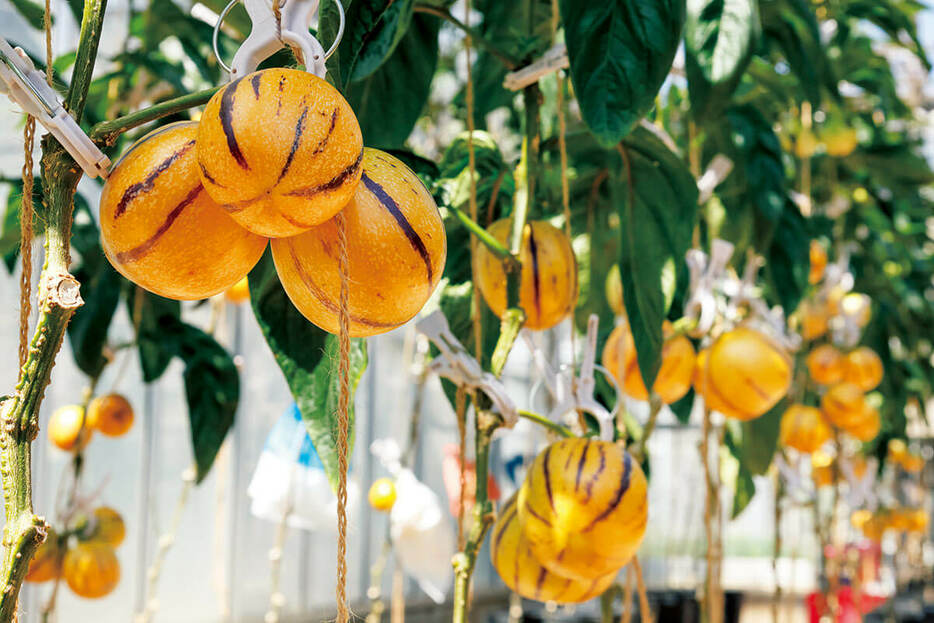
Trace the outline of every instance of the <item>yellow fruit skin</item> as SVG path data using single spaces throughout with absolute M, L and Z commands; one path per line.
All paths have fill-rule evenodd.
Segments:
M 84 423 L 84 410 L 78 405 L 68 405 L 55 410 L 50 419 L 47 426 L 49 439 L 58 448 L 65 451 L 73 451 L 85 447 L 93 434 L 93 430 Z
M 859 387 L 851 383 L 842 382 L 831 387 L 824 395 L 821 400 L 821 409 L 825 416 L 833 425 L 846 430 L 858 424 L 865 415 L 866 406 L 864 394 Z
M 446 259 L 446 238 L 442 219 L 433 198 L 414 172 L 398 159 L 380 150 L 366 148 L 363 160 L 363 177 L 352 200 L 341 213 L 346 223 L 350 288 L 349 294 L 350 334 L 357 338 L 386 332 L 405 323 L 420 311 L 441 279 Z M 332 219 L 301 235 L 272 241 L 271 248 L 280 280 L 291 301 L 307 319 L 326 331 L 336 334 L 339 330 L 340 273 L 339 268 L 339 233 L 337 219 Z
M 809 273 L 809 283 L 812 285 L 819 283 L 823 276 L 828 260 L 826 251 L 818 240 L 811 240 L 809 251 L 810 266 Z
M 833 157 L 845 157 L 851 154 L 859 144 L 858 134 L 856 130 L 852 128 L 837 128 L 830 131 L 826 131 L 821 136 L 826 148 L 827 154 Z
M 274 68 L 253 73 L 231 83 L 216 94 L 208 103 L 202 116 L 197 137 L 197 157 L 206 190 L 215 201 L 225 207 L 236 221 L 254 233 L 268 237 L 293 236 L 330 219 L 349 202 L 360 179 L 363 143 L 359 124 L 350 106 L 337 90 L 325 81 L 307 72 L 292 69 Z
M 739 327 L 720 336 L 709 349 L 704 395 L 709 407 L 731 417 L 745 421 L 760 416 L 776 405 L 787 393 L 792 381 L 792 370 L 791 359 L 784 349 L 763 333 L 747 327 Z
M 106 543 L 114 547 L 118 546 L 123 542 L 126 532 L 125 524 L 121 515 L 114 508 L 103 506 L 95 509 L 93 515 L 93 527 L 89 539 Z
M 75 594 L 81 597 L 93 599 L 102 597 L 110 593 L 119 584 L 120 574 L 120 566 L 113 547 L 107 543 L 91 541 L 80 544 L 67 552 L 64 559 L 63 574 L 68 585 Z
M 827 309 L 823 309 L 819 306 L 809 302 L 802 304 L 799 314 L 800 322 L 800 331 L 801 335 L 805 340 L 810 341 L 818 339 L 827 333 L 829 326 L 829 315 Z
M 570 241 L 562 231 L 544 221 L 532 221 L 527 224 L 523 234 L 520 255 L 522 266 L 519 304 L 527 315 L 525 327 L 534 330 L 544 330 L 555 326 L 573 311 L 577 298 L 577 272 L 576 261 Z M 476 281 L 483 298 L 494 314 L 501 317 L 506 310 L 506 277 L 501 261 L 484 246 L 480 245 L 477 252 L 477 269 Z M 487 231 L 500 242 L 506 245 L 512 228 L 512 220 L 504 219 L 492 224 Z
M 567 439 L 552 444 L 535 459 L 519 492 L 517 500 L 518 519 L 533 555 L 546 568 L 553 573 L 581 581 L 592 580 L 603 577 L 628 563 L 639 547 L 644 537 L 648 515 L 647 484 L 641 468 L 621 446 L 613 443 L 586 439 Z
M 843 380 L 845 368 L 845 359 L 842 353 L 830 344 L 823 344 L 814 348 L 807 356 L 806 363 L 810 376 L 816 383 L 823 385 L 831 385 Z
M 817 450 L 826 442 L 831 439 L 833 433 L 831 427 L 826 423 L 822 414 L 819 409 L 801 404 L 793 404 L 784 412 L 780 425 L 780 443 L 784 446 L 793 448 L 804 453 L 811 453 Z
M 99 211 L 102 247 L 114 268 L 128 279 L 145 289 L 164 297 L 181 300 L 203 299 L 225 290 L 247 274 L 260 258 L 266 246 L 266 240 L 241 228 L 210 197 L 201 185 L 194 147 L 197 123 L 178 123 L 152 132 L 132 146 L 113 169 L 102 191 Z
M 618 316 L 626 316 L 619 265 L 613 265 L 607 276 L 605 284 L 605 290 L 608 304 L 614 313 Z
M 873 440 L 879 433 L 881 426 L 881 419 L 878 410 L 868 405 L 864 405 L 863 415 L 857 420 L 847 425 L 844 430 L 862 442 L 868 442 Z
M 45 582 L 60 577 L 62 572 L 62 554 L 58 537 L 54 530 L 48 527 L 45 541 L 39 547 L 29 565 L 25 581 L 33 583 Z
M 516 507 L 516 497 L 514 494 L 505 504 L 492 530 L 490 551 L 491 561 L 504 583 L 513 591 L 525 598 L 543 602 L 578 603 L 591 599 L 603 593 L 613 582 L 618 574 L 616 570 L 602 577 L 583 581 L 571 579 L 549 571 L 539 563 L 532 553 L 523 534 Z
M 395 484 L 390 478 L 380 478 L 373 482 L 368 493 L 368 499 L 370 506 L 376 510 L 386 512 L 391 510 L 395 502 L 397 495 Z
M 236 304 L 244 303 L 250 299 L 248 277 L 243 277 L 242 279 L 228 289 L 225 293 L 225 298 L 230 302 Z
M 131 405 L 124 396 L 117 394 L 107 394 L 96 398 L 89 403 L 86 425 L 99 431 L 108 436 L 117 437 L 124 435 L 132 426 L 134 419 L 134 412 Z
M 811 130 L 805 128 L 801 130 L 795 141 L 795 153 L 798 158 L 804 159 L 812 157 L 815 153 L 819 144 L 818 140 Z
M 693 346 L 688 338 L 682 335 L 671 337 L 671 323 L 666 323 L 665 332 L 667 338 L 662 349 L 662 363 L 653 385 L 653 390 L 665 404 L 670 404 L 682 398 L 690 388 L 694 375 L 696 355 Z M 613 330 L 607 340 L 602 353 L 602 364 L 618 381 L 628 395 L 638 400 L 648 400 L 649 396 L 645 386 L 638 364 L 634 342 L 628 323 L 622 323 Z
M 880 384 L 883 377 L 883 365 L 879 356 L 869 347 L 860 347 L 847 354 L 844 369 L 844 380 L 857 386 L 864 392 L 872 391 Z

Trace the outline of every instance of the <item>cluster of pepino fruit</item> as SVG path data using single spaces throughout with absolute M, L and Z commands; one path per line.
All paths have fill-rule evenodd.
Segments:
M 104 597 L 114 590 L 120 580 L 120 565 L 115 550 L 124 541 L 126 530 L 122 517 L 115 509 L 101 505 L 87 515 L 77 516 L 69 529 L 58 531 L 49 528 L 46 538 L 31 561 L 25 578 L 27 582 L 40 583 L 63 578 L 71 590 L 78 596 L 91 599 Z
M 577 603 L 599 596 L 613 583 L 618 573 L 634 556 L 645 534 L 648 510 L 646 479 L 640 467 L 621 444 L 582 438 L 561 440 L 547 447 L 533 462 L 519 491 L 505 503 L 493 528 L 490 559 L 505 584 L 522 597 L 544 602 Z
M 134 411 L 128 400 L 120 394 L 111 393 L 94 398 L 89 404 L 86 411 L 81 405 L 69 405 L 61 407 L 53 412 L 47 427 L 49 441 L 59 449 L 70 452 L 78 452 L 84 449 L 96 431 L 110 437 L 121 437 L 129 431 L 134 421 Z
M 851 525 L 862 533 L 866 538 L 879 543 L 887 532 L 893 532 L 897 534 L 926 534 L 930 519 L 928 513 L 921 508 L 894 507 L 879 509 L 873 512 L 865 509 L 861 509 L 853 512 L 850 517 Z
M 446 256 L 446 240 L 441 216 L 430 193 L 411 169 L 389 153 L 364 147 L 359 124 L 349 104 L 331 84 L 302 70 L 275 68 L 255 72 L 225 86 L 208 103 L 199 121 L 167 125 L 138 140 L 115 165 L 100 198 L 100 218 L 103 249 L 115 268 L 134 283 L 161 296 L 181 300 L 202 299 L 225 291 L 241 281 L 260 259 L 269 243 L 280 281 L 294 305 L 310 321 L 330 333 L 338 333 L 341 283 L 341 215 L 346 239 L 350 334 L 357 337 L 383 333 L 408 321 L 420 310 L 441 278 Z

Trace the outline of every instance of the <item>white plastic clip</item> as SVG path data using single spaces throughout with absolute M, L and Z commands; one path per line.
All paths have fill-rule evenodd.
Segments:
M 480 390 L 488 396 L 502 416 L 507 427 L 511 428 L 518 420 L 518 411 L 501 381 L 492 374 L 484 371 L 476 359 L 471 356 L 450 330 L 448 323 L 442 312 L 437 310 L 417 323 L 416 328 L 437 346 L 441 353 L 429 364 L 429 368 L 440 376 L 447 378 L 459 386 Z
M 535 364 L 544 379 L 544 383 L 556 404 L 547 415 L 548 419 L 555 421 L 563 417 L 566 423 L 573 428 L 577 427 L 576 414 L 583 411 L 590 414 L 597 420 L 601 440 L 612 440 L 614 433 L 614 418 L 621 402 L 619 388 L 614 378 L 601 367 L 595 364 L 599 318 L 594 314 L 589 317 L 587 339 L 582 355 L 579 376 L 575 376 L 575 372 L 572 366 L 563 366 L 557 371 L 549 364 L 544 352 L 534 344 L 528 332 L 522 332 L 532 353 Z M 609 411 L 594 398 L 595 383 L 594 374 L 595 369 L 601 370 L 617 391 L 617 402 L 613 412 Z
M 345 18 L 341 2 L 334 2 L 341 18 L 338 33 L 330 49 L 326 53 L 316 38 L 310 34 L 309 29 L 313 16 L 318 12 L 319 0 L 242 0 L 252 24 L 251 32 L 235 54 L 232 64 L 228 67 L 221 58 L 217 42 L 220 26 L 229 11 L 239 0 L 231 0 L 220 16 L 214 31 L 214 52 L 222 66 L 229 71 L 231 81 L 240 78 L 256 70 L 260 63 L 286 45 L 294 46 L 301 50 L 307 71 L 323 79 L 326 72 L 325 61 L 336 50 L 343 33 Z M 277 21 L 271 2 L 279 2 L 281 18 Z
M 6 93 L 12 101 L 38 120 L 61 144 L 88 176 L 106 178 L 111 163 L 108 157 L 102 153 L 90 138 L 64 108 L 59 94 L 47 84 L 45 74 L 36 69 L 30 58 L 19 48 L 14 49 L 4 38 L 0 36 L 0 91 Z
M 876 475 L 878 468 L 878 460 L 874 457 L 869 457 L 866 461 L 865 470 L 862 475 L 857 475 L 852 461 L 845 458 L 839 461 L 840 469 L 849 486 L 847 498 L 850 508 L 866 508 L 873 512 L 878 506 L 878 499 L 875 493 L 876 488 Z
M 697 320 L 697 325 L 692 334 L 697 336 L 706 334 L 711 328 L 717 316 L 717 303 L 715 295 L 715 287 L 723 278 L 727 267 L 734 250 L 734 246 L 725 240 L 715 239 L 711 245 L 711 253 L 709 257 L 704 252 L 697 249 L 690 249 L 686 255 L 690 278 L 689 287 L 690 296 L 685 306 L 685 315 Z
M 558 43 L 544 53 L 542 57 L 529 65 L 509 73 L 504 77 L 503 87 L 512 91 L 517 91 L 537 82 L 541 77 L 562 69 L 569 68 L 569 57 L 564 43 Z

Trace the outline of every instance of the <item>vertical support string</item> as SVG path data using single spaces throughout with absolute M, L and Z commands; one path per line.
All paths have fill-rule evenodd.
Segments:
M 346 222 L 345 215 L 341 212 L 336 216 L 339 236 L 339 262 L 340 284 L 339 321 L 339 390 L 338 413 L 338 457 L 339 477 L 337 499 L 338 531 L 336 599 L 337 597 L 337 623 L 347 623 L 349 619 L 346 592 L 347 570 L 346 556 L 347 506 L 348 438 L 349 419 L 348 415 L 350 392 L 349 381 L 350 347 L 349 324 L 349 284 Z
M 23 182 L 20 217 L 20 235 L 21 241 L 20 248 L 22 269 L 20 285 L 19 353 L 19 363 L 20 369 L 25 365 L 28 353 L 29 323 L 31 312 L 32 245 L 33 235 L 33 188 L 34 184 L 33 169 L 33 153 L 36 121 L 34 117 L 27 115 L 24 133 L 24 165 L 22 171 L 22 178 Z
M 465 52 L 466 74 L 465 96 L 468 155 L 468 163 L 470 176 L 469 193 L 469 214 L 472 220 L 477 222 L 478 215 L 475 152 L 473 138 L 473 134 L 475 130 L 474 113 L 474 87 L 472 77 L 472 64 L 471 57 L 472 41 L 469 32 L 470 24 L 471 0 L 465 0 L 464 7 L 464 21 L 467 31 L 464 42 Z M 477 360 L 482 363 L 483 352 L 482 348 L 483 333 L 481 319 L 481 307 L 480 298 L 475 287 L 472 304 L 474 343 L 474 354 Z M 471 266 L 475 284 L 477 271 L 476 259 L 478 242 L 475 236 L 470 236 Z
M 466 387 L 460 384 L 457 388 L 456 397 L 456 412 L 459 440 L 459 459 L 460 463 L 459 478 L 459 497 L 457 519 L 457 541 L 458 551 L 463 551 L 465 543 L 464 527 L 466 475 Z

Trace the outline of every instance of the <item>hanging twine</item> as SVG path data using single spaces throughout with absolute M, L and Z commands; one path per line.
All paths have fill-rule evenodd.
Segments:
M 459 458 L 460 462 L 459 483 L 459 498 L 457 518 L 457 542 L 459 551 L 463 551 L 465 543 L 464 536 L 464 511 L 466 480 L 466 388 L 461 384 L 457 387 L 456 398 L 456 415 L 459 439 Z
M 24 132 L 24 165 L 22 171 L 23 185 L 20 216 L 21 252 L 22 271 L 20 285 L 19 353 L 19 364 L 21 368 L 25 365 L 28 352 L 28 342 L 29 322 L 31 314 L 32 241 L 33 237 L 33 217 L 34 211 L 32 198 L 33 194 L 33 154 L 36 122 L 34 117 L 27 116 Z
M 648 599 L 646 587 L 643 578 L 642 569 L 638 557 L 634 556 L 631 565 L 635 576 L 639 599 L 640 609 L 640 619 L 641 623 L 652 623 L 652 615 Z
M 635 575 L 632 564 L 627 567 L 626 581 L 624 588 L 624 597 L 623 612 L 620 621 L 622 623 L 631 623 L 632 617 L 633 599 L 634 591 Z
M 339 262 L 340 284 L 339 319 L 339 348 L 340 352 L 339 369 L 338 434 L 338 455 L 339 477 L 337 497 L 338 533 L 337 562 L 337 584 L 336 588 L 337 606 L 337 623 L 347 623 L 349 619 L 346 592 L 347 571 L 346 546 L 347 519 L 346 515 L 347 495 L 349 407 L 350 389 L 349 377 L 350 353 L 349 318 L 349 290 L 348 257 L 346 222 L 343 212 L 336 215 L 339 238 Z
M 280 42 L 289 48 L 298 63 L 304 65 L 304 59 L 301 50 L 296 46 L 282 40 L 281 9 L 282 0 L 272 0 L 272 9 L 276 23 L 276 35 Z
M 476 163 L 473 136 L 475 130 L 474 113 L 474 87 L 472 79 L 471 53 L 472 43 L 470 35 L 466 33 L 464 42 L 467 74 L 465 90 L 466 122 L 468 133 L 468 163 L 470 176 L 469 193 L 469 214 L 471 219 L 476 222 L 478 217 L 476 174 Z M 483 353 L 482 348 L 483 331 L 482 331 L 480 298 L 475 287 L 472 303 L 473 329 L 474 339 L 474 354 L 476 359 L 482 362 Z M 475 284 L 477 271 L 476 259 L 478 242 L 475 236 L 470 236 L 471 265 Z M 464 6 L 464 23 L 468 30 L 470 26 L 471 0 L 466 0 Z M 488 218 L 492 208 L 492 203 L 488 209 Z

